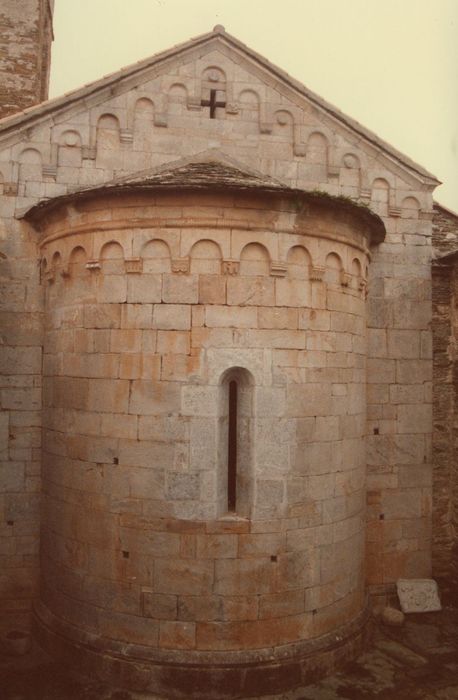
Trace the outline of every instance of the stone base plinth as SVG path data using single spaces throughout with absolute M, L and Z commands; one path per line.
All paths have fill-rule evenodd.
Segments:
M 35 609 L 34 630 L 38 642 L 54 657 L 83 675 L 94 677 L 112 685 L 135 691 L 163 695 L 169 699 L 222 700 L 259 696 L 283 692 L 309 683 L 332 672 L 339 666 L 355 658 L 367 645 L 371 632 L 370 615 L 367 607 L 353 622 L 340 628 L 331 634 L 289 645 L 247 652 L 213 653 L 188 651 L 158 652 L 145 646 L 126 644 L 87 633 L 58 619 L 40 603 Z

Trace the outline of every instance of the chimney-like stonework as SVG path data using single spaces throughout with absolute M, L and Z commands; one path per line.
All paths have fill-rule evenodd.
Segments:
M 46 100 L 48 95 L 51 49 L 53 34 L 52 24 L 54 7 L 54 0 L 2 0 L 0 8 L 0 118 L 8 116 Z

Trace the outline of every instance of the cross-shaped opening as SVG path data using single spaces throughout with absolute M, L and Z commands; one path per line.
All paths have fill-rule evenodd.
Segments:
M 205 106 L 210 108 L 210 118 L 214 120 L 216 113 L 216 108 L 220 107 L 222 108 L 226 107 L 226 101 L 217 101 L 216 97 L 217 89 L 210 89 L 210 99 L 206 100 L 202 99 L 201 106 Z

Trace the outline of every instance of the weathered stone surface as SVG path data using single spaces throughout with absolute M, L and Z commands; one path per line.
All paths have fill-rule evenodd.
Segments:
M 243 674 L 228 675 L 239 693 L 298 681 L 303 669 L 289 656 L 305 643 L 333 645 L 339 629 L 360 619 L 365 603 L 365 569 L 370 586 L 390 587 L 397 578 L 430 575 L 432 489 L 439 501 L 440 543 L 451 552 L 455 496 L 443 488 L 452 473 L 452 419 L 451 327 L 441 326 L 439 361 L 447 387 L 435 433 L 442 439 L 433 490 L 431 475 L 430 215 L 435 178 L 351 121 L 312 95 L 217 27 L 215 32 L 77 92 L 4 121 L 0 127 L 1 307 L 5 326 L 0 355 L 0 431 L 5 517 L 0 544 L 6 567 L 0 582 L 8 606 L 33 600 L 36 585 L 38 502 L 42 490 L 42 600 L 62 640 L 74 624 L 81 634 L 101 635 L 98 647 L 110 656 L 110 643 L 131 651 L 137 644 L 148 646 L 155 663 L 125 669 L 126 678 L 162 673 L 175 688 L 184 687 L 183 659 L 222 652 L 241 655 Z M 47 25 L 39 14 L 44 3 L 6 1 L 5 9 L 17 20 L 17 37 L 30 28 L 44 52 L 29 51 L 23 70 L 47 51 Z M 445 283 L 435 307 L 442 316 L 453 295 Z M 159 659 L 177 669 L 174 679 Z
M 53 3 L 46 0 L 20 0 L 20 2 L 8 2 L 3 5 L 0 14 L 0 44 L 1 48 L 0 73 L 0 118 L 13 114 L 47 99 L 51 56 Z
M 381 613 L 381 618 L 384 624 L 390 626 L 399 627 L 403 625 L 404 621 L 404 614 L 402 611 L 392 607 L 386 606 L 388 607 L 384 607 Z
M 455 353 L 457 330 L 456 301 L 457 285 L 456 243 L 458 235 L 458 216 L 436 204 L 433 226 L 433 243 L 437 253 L 437 259 L 433 265 L 433 452 L 433 574 L 440 584 L 443 599 L 455 601 L 458 582 L 458 569 L 456 553 L 456 542 L 458 503 L 458 471 L 455 444 L 456 440 L 457 380 Z
M 441 609 L 437 583 L 431 579 L 399 579 L 396 585 L 402 611 L 406 613 L 430 612 L 437 611 Z

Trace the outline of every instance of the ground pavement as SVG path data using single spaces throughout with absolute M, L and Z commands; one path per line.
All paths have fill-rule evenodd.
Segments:
M 408 615 L 403 627 L 395 628 L 376 624 L 372 647 L 355 661 L 340 672 L 319 682 L 280 695 L 264 696 L 262 700 L 368 700 L 458 700 L 458 609 L 446 609 L 439 613 Z M 58 664 L 54 662 L 36 646 L 29 655 L 22 657 L 4 657 L 0 659 L 0 700 L 139 700 L 145 696 L 110 688 L 98 682 L 76 678 Z M 168 700 L 163 697 L 149 695 L 147 700 Z

